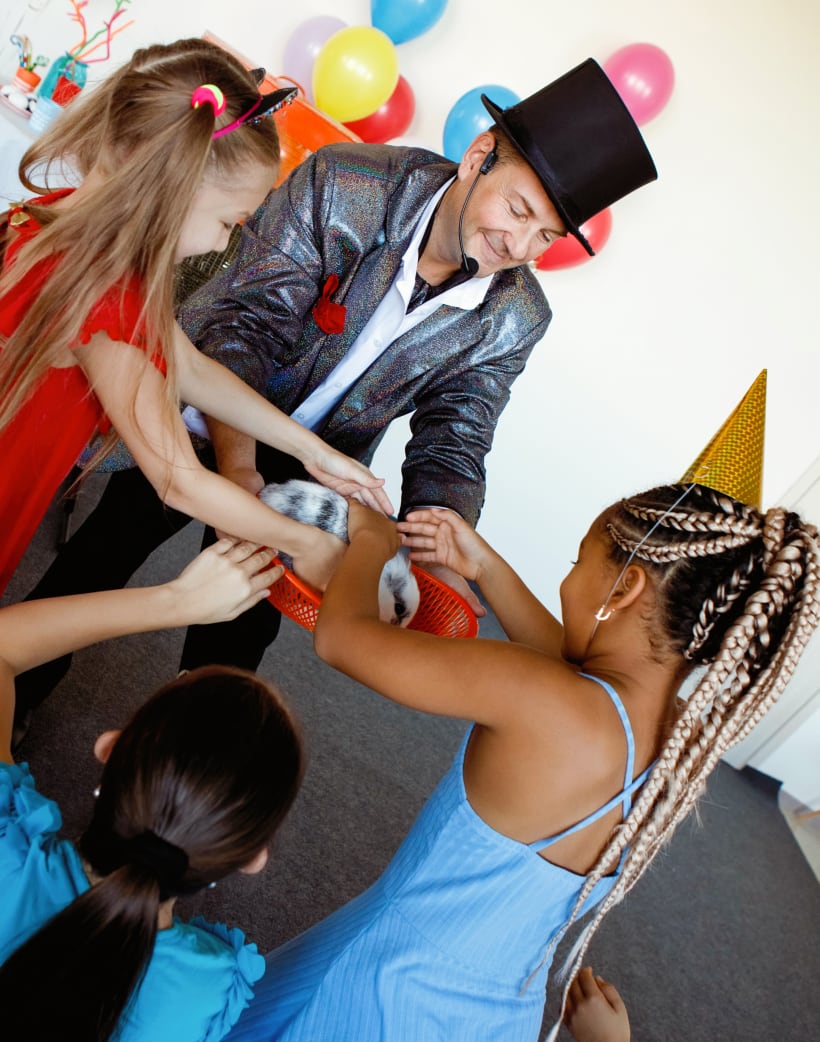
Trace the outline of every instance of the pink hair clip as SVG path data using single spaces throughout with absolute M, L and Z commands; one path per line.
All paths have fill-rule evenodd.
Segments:
M 215 117 L 220 115 L 226 110 L 227 104 L 224 94 L 220 88 L 213 84 L 202 84 L 193 91 L 191 98 L 192 107 L 196 109 L 205 103 L 210 103 L 214 110 Z

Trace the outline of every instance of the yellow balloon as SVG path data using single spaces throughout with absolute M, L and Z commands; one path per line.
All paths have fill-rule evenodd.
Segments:
M 313 70 L 313 92 L 317 107 L 340 122 L 349 122 L 365 118 L 373 113 L 391 97 L 397 85 L 399 76 L 398 60 L 394 44 L 383 31 L 367 26 L 354 26 L 342 29 L 329 37 L 316 57 Z

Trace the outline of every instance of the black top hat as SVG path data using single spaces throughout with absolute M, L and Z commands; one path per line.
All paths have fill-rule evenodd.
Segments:
M 579 229 L 584 222 L 630 192 L 657 178 L 657 171 L 634 119 L 602 68 L 590 58 L 536 93 L 507 109 L 500 109 L 482 94 L 483 104 L 538 176 L 569 230 L 591 256 L 595 253 Z

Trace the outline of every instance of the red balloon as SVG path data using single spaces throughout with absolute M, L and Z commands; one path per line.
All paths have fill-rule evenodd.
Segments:
M 413 91 L 406 79 L 400 75 L 394 93 L 374 113 L 360 120 L 344 123 L 347 127 L 360 137 L 363 141 L 371 143 L 383 143 L 405 134 L 413 119 L 415 108 L 415 100 Z
M 576 266 L 590 260 L 590 256 L 573 235 L 569 234 L 564 238 L 559 239 L 535 260 L 537 270 L 554 270 Z M 601 250 L 608 240 L 612 226 L 611 211 L 607 208 L 597 214 L 580 226 L 580 230 L 596 254 Z

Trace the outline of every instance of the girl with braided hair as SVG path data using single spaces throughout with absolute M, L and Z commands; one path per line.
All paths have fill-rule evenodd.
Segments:
M 183 257 L 225 249 L 232 228 L 257 209 L 275 181 L 280 153 L 277 131 L 269 115 L 289 91 L 260 95 L 253 75 L 222 48 L 194 38 L 138 50 L 126 65 L 71 106 L 22 157 L 19 176 L 36 197 L 7 211 L 0 241 L 5 256 L 0 281 L 0 500 L 0 593 L 8 581 L 51 499 L 96 430 L 110 435 L 104 453 L 121 437 L 164 503 L 226 532 L 288 551 L 309 583 L 324 586 L 344 544 L 327 533 L 272 512 L 245 489 L 200 465 L 179 414 L 180 397 L 213 418 L 298 458 L 317 480 L 389 512 L 391 504 L 368 468 L 333 449 L 271 405 L 227 369 L 196 351 L 173 319 L 173 269 Z M 68 168 L 77 175 L 79 187 L 48 192 L 49 171 Z
M 560 590 L 563 623 L 559 623 L 479 535 L 451 511 L 418 510 L 397 526 L 369 511 L 351 506 L 350 545 L 325 594 L 315 633 L 315 649 L 327 662 L 388 698 L 418 710 L 473 720 L 454 762 L 381 878 L 366 893 L 269 956 L 268 975 L 230 1038 L 293 1042 L 297 1039 L 470 1042 L 535 1042 L 541 1025 L 548 973 L 556 945 L 575 922 L 592 914 L 567 961 L 570 982 L 579 971 L 588 943 L 604 916 L 631 889 L 696 800 L 719 757 L 750 730 L 782 692 L 818 620 L 818 541 L 815 529 L 784 510 L 759 511 L 701 485 L 661 487 L 615 504 L 594 521 Z M 378 619 L 377 584 L 382 565 L 396 550 L 401 534 L 418 562 L 440 562 L 477 583 L 510 640 L 445 640 L 383 624 Z M 687 700 L 678 697 L 683 681 L 698 667 L 704 668 Z
M 0 610 L 0 998 L 5 1037 L 50 1042 L 65 1040 L 139 1042 L 217 1042 L 236 1020 L 264 969 L 263 959 L 239 932 L 197 918 L 186 924 L 173 916 L 174 902 L 236 872 L 256 873 L 265 866 L 270 841 L 296 795 L 302 772 L 301 740 L 289 711 L 272 685 L 243 670 L 212 666 L 183 675 L 153 694 L 121 731 L 109 731 L 99 737 L 93 750 L 104 765 L 89 824 L 76 844 L 57 836 L 62 823 L 57 805 L 38 792 L 27 764 L 14 764 L 10 749 L 15 674 L 56 654 L 131 632 L 231 619 L 269 593 L 272 553 L 248 543 L 221 540 L 203 552 L 177 579 L 163 585 L 20 603 Z

